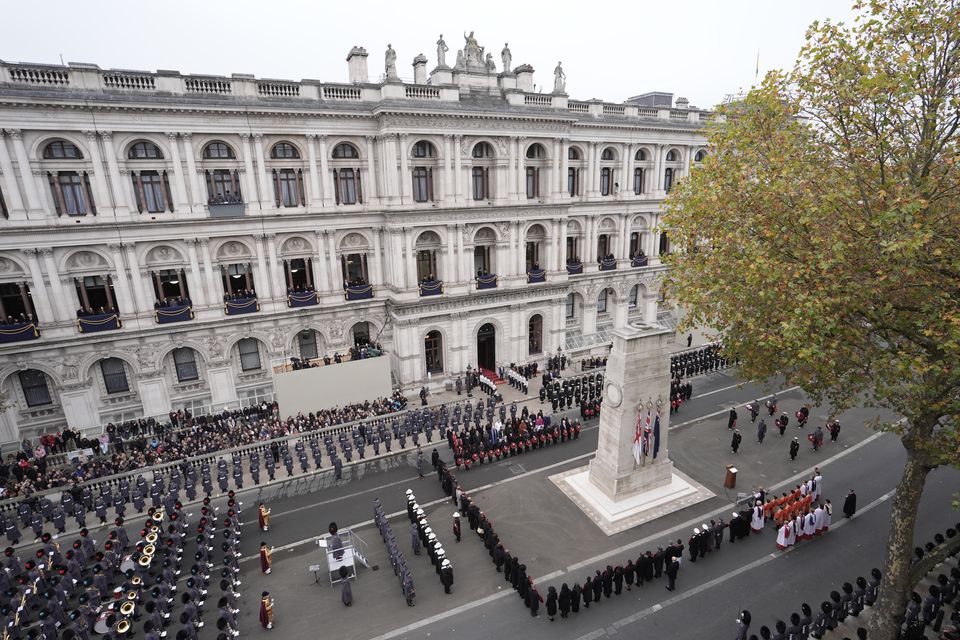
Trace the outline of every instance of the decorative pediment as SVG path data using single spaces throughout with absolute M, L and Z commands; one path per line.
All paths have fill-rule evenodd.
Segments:
M 87 270 L 107 268 L 110 267 L 104 257 L 97 253 L 90 251 L 78 251 L 70 256 L 66 263 L 67 269 Z
M 23 274 L 23 271 L 17 263 L 7 258 L 0 257 L 0 276 L 10 276 Z
M 236 241 L 229 241 L 221 245 L 217 252 L 217 258 L 224 258 L 234 259 L 239 258 L 248 258 L 252 257 L 250 250 L 244 243 Z
M 184 258 L 180 251 L 170 246 L 163 245 L 150 249 L 146 255 L 145 261 L 148 266 L 159 266 L 177 264 L 185 262 Z
M 298 236 L 294 236 L 286 240 L 281 247 L 281 253 L 285 255 L 308 253 L 312 251 L 311 245 L 303 238 Z
M 362 234 L 354 233 L 349 233 L 340 241 L 340 248 L 344 250 L 351 249 L 367 249 L 369 245 L 366 238 Z

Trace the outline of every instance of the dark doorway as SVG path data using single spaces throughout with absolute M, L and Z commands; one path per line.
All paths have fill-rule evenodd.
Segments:
M 491 323 L 486 323 L 479 328 L 477 336 L 477 341 L 478 363 L 479 367 L 492 371 L 496 371 L 495 334 L 495 328 Z
M 670 249 L 669 240 L 666 232 L 662 232 L 660 236 L 659 249 L 659 255 L 664 255 L 669 253 Z

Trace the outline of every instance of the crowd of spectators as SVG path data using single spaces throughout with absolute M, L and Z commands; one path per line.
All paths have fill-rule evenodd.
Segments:
M 82 318 L 97 315 L 115 314 L 119 313 L 115 307 L 103 306 L 98 307 L 79 307 L 76 313 L 77 318 Z
M 242 196 L 238 193 L 234 194 L 227 190 L 224 194 L 219 194 L 208 197 L 208 205 L 233 204 L 243 204 Z
M 186 306 L 193 306 L 190 298 L 177 296 L 178 297 L 170 297 L 156 300 L 154 304 L 154 309 L 170 308 Z
M 25 438 L 16 454 L 10 454 L 0 465 L 0 491 L 4 498 L 29 495 L 35 492 L 144 468 L 276 438 L 396 412 L 406 407 L 408 399 L 398 390 L 392 396 L 281 418 L 276 403 L 264 403 L 241 409 L 194 417 L 189 411 L 170 412 L 167 422 L 152 418 L 107 425 L 104 433 L 95 437 L 85 437 L 68 429 L 55 433 L 42 435 L 36 444 Z M 48 455 L 67 452 L 67 461 L 48 465 Z
M 239 289 L 239 290 L 229 293 L 224 294 L 224 302 L 233 301 L 240 301 L 257 298 L 257 294 L 255 290 L 251 289 Z
M 0 318 L 0 326 L 11 326 L 29 323 L 38 324 L 37 320 L 33 317 L 25 313 L 20 313 L 18 314 L 7 314 L 5 318 Z

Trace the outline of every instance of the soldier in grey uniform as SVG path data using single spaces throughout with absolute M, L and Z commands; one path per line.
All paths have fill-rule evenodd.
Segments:
M 66 517 L 63 510 L 59 505 L 52 510 L 51 521 L 57 532 L 54 536 L 54 539 L 65 533 L 65 521 Z
M 276 463 L 274 457 L 269 449 L 264 452 L 265 466 L 267 472 L 269 480 L 272 481 L 275 479 L 275 469 Z
M 258 452 L 255 451 L 250 454 L 249 462 L 250 466 L 250 473 L 255 485 L 260 485 L 260 460 Z
M 243 489 L 243 470 L 241 464 L 233 464 L 232 474 L 234 482 L 234 486 L 238 489 Z
M 292 477 L 293 473 L 293 460 L 289 450 L 285 450 L 283 456 L 283 462 L 288 474 L 288 477 Z

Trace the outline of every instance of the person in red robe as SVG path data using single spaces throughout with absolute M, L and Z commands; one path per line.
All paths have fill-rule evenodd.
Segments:
M 266 629 L 273 629 L 274 605 L 273 598 L 269 597 L 269 592 L 263 590 L 261 599 L 260 612 L 259 616 L 262 627 Z
M 272 570 L 272 551 L 267 546 L 265 542 L 261 542 L 260 549 L 260 559 L 261 569 L 264 574 L 269 574 Z
M 259 505 L 258 520 L 259 526 L 261 531 L 268 531 L 270 523 L 270 515 L 271 511 L 261 502 Z

